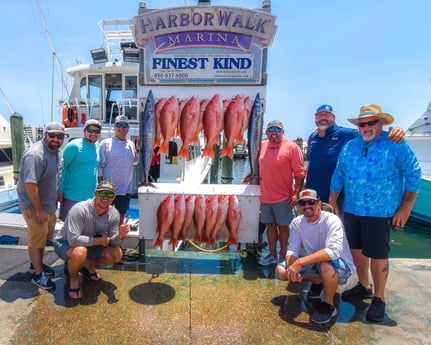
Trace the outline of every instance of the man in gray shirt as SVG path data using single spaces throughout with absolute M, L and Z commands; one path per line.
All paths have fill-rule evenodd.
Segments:
M 28 250 L 30 261 L 30 271 L 33 275 L 31 282 L 35 285 L 42 289 L 49 290 L 55 290 L 56 284 L 49 279 L 55 274 L 53 269 L 43 263 L 44 250 L 47 241 L 53 237 L 56 222 L 57 196 L 58 187 L 62 169 L 62 157 L 60 149 L 65 136 L 64 128 L 62 124 L 55 122 L 51 122 L 46 127 L 44 131 L 44 138 L 30 146 L 24 153 L 21 162 L 17 189 L 19 206 L 27 226 L 28 238 Z
M 121 240 L 125 237 L 130 230 L 127 218 L 124 223 L 119 225 L 119 213 L 112 204 L 115 197 L 115 187 L 111 182 L 105 181 L 100 181 L 97 186 L 94 194 L 94 198 L 79 202 L 72 207 L 67 215 L 63 228 L 56 234 L 54 245 L 55 251 L 58 256 L 65 261 L 65 273 L 69 276 L 70 282 L 68 293 L 71 299 L 78 299 L 82 297 L 79 278 L 79 272 L 88 276 L 91 280 L 99 281 L 103 278 L 96 272 L 96 264 L 111 264 L 121 261 L 123 253 L 119 245 Z

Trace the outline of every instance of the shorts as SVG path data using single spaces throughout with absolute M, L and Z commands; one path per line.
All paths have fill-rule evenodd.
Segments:
M 69 260 L 68 259 L 67 252 L 71 247 L 68 242 L 69 241 L 62 240 L 64 241 L 55 241 L 54 244 L 54 248 L 56 255 L 65 261 Z M 91 246 L 87 247 L 87 259 L 95 260 L 101 257 L 103 252 L 106 248 L 103 246 Z
M 48 220 L 42 224 L 38 223 L 36 215 L 34 208 L 29 208 L 27 209 L 22 209 L 21 211 L 24 219 L 27 225 L 27 237 L 28 247 L 33 248 L 37 248 L 41 249 L 45 248 L 47 241 L 52 239 L 54 233 L 56 222 L 56 214 L 54 213 L 48 215 Z
M 260 222 L 267 224 L 275 223 L 275 224 L 283 226 L 288 226 L 293 218 L 292 208 L 289 205 L 288 199 L 274 204 L 262 203 L 260 205 Z
M 63 199 L 63 200 L 60 205 L 60 211 L 59 218 L 64 222 L 66 217 L 73 205 L 74 205 L 79 202 L 67 199 Z
M 116 195 L 113 204 L 120 214 L 125 214 L 126 212 L 129 208 L 131 196 L 131 194 L 127 194 L 125 195 Z
M 345 262 L 342 258 L 338 258 L 340 259 L 333 260 L 329 262 L 336 272 L 338 276 L 340 285 L 346 284 L 348 280 L 352 273 L 349 266 Z M 303 276 L 308 276 L 321 277 L 320 263 L 314 263 L 316 264 L 304 265 L 301 269 L 300 274 Z M 286 262 L 284 261 L 278 264 L 286 270 Z
M 350 249 L 361 249 L 364 256 L 375 259 L 388 259 L 390 248 L 390 240 L 391 218 L 374 217 L 366 216 L 356 216 L 350 213 L 344 213 L 344 225 Z

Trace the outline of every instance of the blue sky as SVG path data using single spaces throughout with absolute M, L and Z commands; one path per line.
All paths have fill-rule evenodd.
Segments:
M 272 0 L 272 14 L 276 16 L 277 32 L 268 55 L 268 81 L 266 122 L 272 119 L 280 119 L 285 123 L 286 137 L 293 139 L 299 136 L 306 139 L 314 128 L 314 111 L 320 104 L 331 104 L 336 112 L 338 125 L 350 126 L 347 118 L 356 116 L 362 104 L 377 103 L 395 116 L 395 124 L 407 129 L 426 108 L 431 98 L 431 51 L 429 21 L 431 10 L 431 0 Z M 16 0 L 12 1 L 1 1 L 0 41 L 2 49 L 0 69 L 0 85 L 12 108 L 23 116 L 25 125 L 43 125 L 51 120 L 52 52 L 40 18 L 33 0 Z M 102 46 L 102 35 L 97 23 L 103 19 L 124 19 L 137 15 L 139 0 L 76 0 L 72 1 L 38 0 L 56 52 L 64 69 L 75 64 L 76 60 L 91 62 L 89 50 Z M 147 7 L 152 8 L 195 5 L 197 1 L 171 0 L 147 0 Z M 217 4 L 261 8 L 262 0 L 212 0 L 210 4 Z M 54 83 L 54 99 L 62 99 L 61 79 L 55 66 Z M 0 114 L 8 119 L 11 113 L 5 101 L 0 97 Z M 53 120 L 60 120 L 59 109 L 54 105 Z

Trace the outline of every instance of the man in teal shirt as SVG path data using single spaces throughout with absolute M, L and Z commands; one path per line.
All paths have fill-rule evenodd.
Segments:
M 77 202 L 92 198 L 98 181 L 97 179 L 99 159 L 99 142 L 101 130 L 101 125 L 99 121 L 95 119 L 89 119 L 84 126 L 84 137 L 72 141 L 67 144 L 63 150 L 64 166 L 60 187 L 59 200 L 61 202 L 60 211 L 60 219 L 64 221 L 71 207 Z
M 421 175 L 421 170 L 416 156 L 406 141 L 394 145 L 388 138 L 388 133 L 383 131 L 383 126 L 391 124 L 394 120 L 391 114 L 382 112 L 380 106 L 373 104 L 362 106 L 357 118 L 348 120 L 358 126 L 360 137 L 352 140 L 345 145 L 340 153 L 336 167 L 332 177 L 330 191 L 329 202 L 338 215 L 337 198 L 343 187 L 345 198 L 343 203 L 344 213 L 344 224 L 354 262 L 357 268 L 359 282 L 355 287 L 342 293 L 342 300 L 373 298 L 366 315 L 367 320 L 375 322 L 383 321 L 385 311 L 384 292 L 389 270 L 389 240 L 391 228 L 400 228 L 404 226 L 408 219 L 419 190 Z M 368 272 L 370 268 L 374 284 L 374 297 L 372 291 Z

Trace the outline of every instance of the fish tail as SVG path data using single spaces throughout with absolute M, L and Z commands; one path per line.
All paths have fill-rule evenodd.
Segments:
M 222 157 L 226 156 L 231 158 L 232 160 L 233 158 L 233 151 L 232 147 L 225 147 L 222 151 L 220 155 L 220 157 Z
M 187 148 L 182 147 L 179 151 L 178 153 L 178 157 L 182 157 L 186 159 L 186 161 L 189 157 L 189 153 L 187 149 Z
M 231 235 L 228 239 L 227 244 L 230 245 L 237 245 L 239 244 L 237 239 L 236 237 Z
M 178 244 L 178 240 L 173 238 L 171 238 L 169 242 L 169 244 L 171 244 L 174 250 L 176 248 Z
M 169 155 L 169 141 L 165 141 L 160 147 L 159 152 L 165 154 L 165 155 Z
M 214 151 L 212 147 L 208 147 L 208 144 L 203 151 L 202 154 L 203 157 L 207 156 L 213 158 L 214 156 Z
M 160 247 L 160 249 L 163 249 L 163 240 L 160 238 L 158 238 L 155 242 L 153 247 L 156 248 L 156 247 Z

